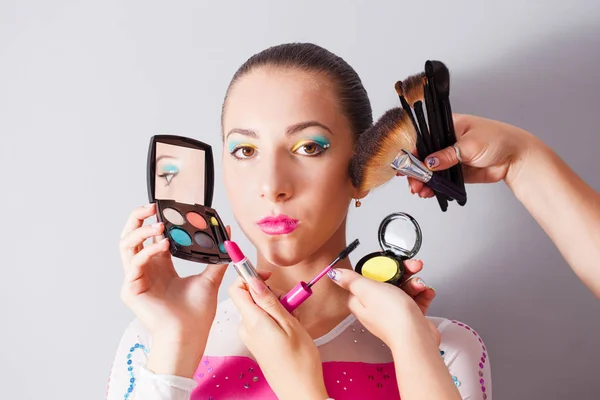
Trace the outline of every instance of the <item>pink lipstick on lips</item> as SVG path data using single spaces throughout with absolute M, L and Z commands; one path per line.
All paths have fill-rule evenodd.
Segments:
M 269 235 L 277 235 L 288 234 L 292 232 L 298 227 L 299 221 L 284 214 L 279 215 L 274 217 L 266 217 L 261 220 L 257 222 L 257 224 L 263 232 Z

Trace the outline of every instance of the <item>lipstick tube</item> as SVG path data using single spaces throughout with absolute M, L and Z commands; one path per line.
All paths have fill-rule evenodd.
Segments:
M 252 277 L 254 277 L 262 280 L 259 275 L 252 263 L 243 253 L 239 247 L 236 242 L 230 241 L 224 241 L 224 245 L 226 250 L 228 254 L 231 258 L 235 269 L 240 277 L 243 279 L 246 284 L 249 284 Z

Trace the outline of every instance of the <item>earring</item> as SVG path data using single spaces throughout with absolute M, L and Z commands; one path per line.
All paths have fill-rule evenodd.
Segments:
M 361 206 L 361 204 L 360 200 L 356 199 L 355 200 L 355 207 L 357 208 Z

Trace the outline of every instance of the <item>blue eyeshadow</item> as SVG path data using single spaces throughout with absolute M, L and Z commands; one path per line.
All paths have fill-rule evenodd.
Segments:
M 182 229 L 178 228 L 175 227 L 170 230 L 170 235 L 174 241 L 178 244 L 182 246 L 188 246 L 192 245 L 192 240 L 189 234 Z

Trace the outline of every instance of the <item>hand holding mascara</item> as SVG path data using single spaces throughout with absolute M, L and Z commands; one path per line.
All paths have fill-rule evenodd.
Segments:
M 308 283 L 300 282 L 285 295 L 280 301 L 282 304 L 290 313 L 298 307 L 312 295 L 312 291 L 311 287 L 325 275 L 340 261 L 346 258 L 360 243 L 358 239 L 356 239 L 341 252 L 335 260 L 326 267 L 314 278 Z

